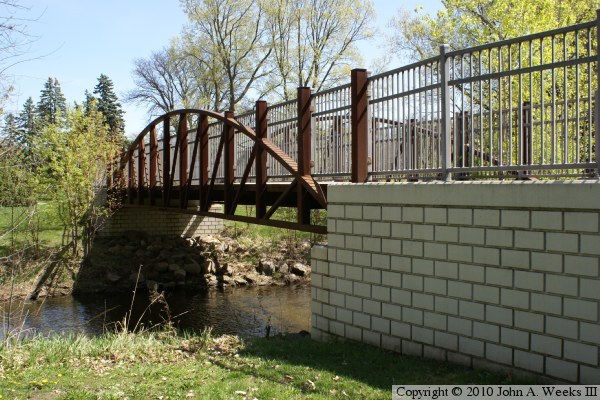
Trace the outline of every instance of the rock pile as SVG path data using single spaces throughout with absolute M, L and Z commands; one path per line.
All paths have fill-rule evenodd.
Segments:
M 93 250 L 81 268 L 74 290 L 81 293 L 104 291 L 120 291 L 129 290 L 136 286 L 154 290 L 171 289 L 179 287 L 198 288 L 255 285 L 280 285 L 307 282 L 310 278 L 310 267 L 306 262 L 306 256 L 310 249 L 310 244 L 303 244 L 304 255 L 295 260 L 285 258 L 286 251 L 276 247 L 271 252 L 245 245 L 229 237 L 215 236 L 206 236 L 194 238 L 150 237 L 138 232 L 129 232 L 122 237 L 116 238 L 100 238 L 95 241 Z

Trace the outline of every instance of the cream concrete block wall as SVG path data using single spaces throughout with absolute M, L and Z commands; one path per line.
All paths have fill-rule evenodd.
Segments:
M 336 336 L 368 343 L 402 353 L 478 366 L 532 373 L 563 381 L 600 384 L 599 352 L 600 348 L 600 183 L 596 181 L 535 182 L 515 181 L 511 182 L 462 182 L 337 184 L 328 186 L 328 245 L 312 248 L 312 335 L 322 341 Z
M 119 236 L 128 231 L 139 231 L 144 232 L 150 235 L 163 236 L 174 236 L 195 237 L 204 235 L 217 234 L 223 231 L 223 219 L 208 217 L 204 217 L 195 215 L 183 214 L 158 208 L 146 207 L 140 207 L 132 205 L 124 205 L 111 216 L 105 222 L 98 234 L 101 237 L 106 237 Z M 221 212 L 221 205 L 217 204 L 213 204 L 210 209 L 211 212 Z

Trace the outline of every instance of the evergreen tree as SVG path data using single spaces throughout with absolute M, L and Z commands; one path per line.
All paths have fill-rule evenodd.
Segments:
M 5 139 L 8 143 L 12 144 L 18 141 L 19 132 L 18 131 L 17 118 L 11 113 L 7 113 L 4 118 L 4 125 L 2 129 L 2 133 L 0 136 L 0 142 Z
M 30 96 L 24 104 L 22 110 L 19 114 L 16 120 L 17 128 L 17 142 L 26 147 L 30 147 L 33 142 L 33 138 L 36 136 L 38 128 L 37 113 L 33 100 Z
M 123 136 L 124 134 L 124 124 L 122 108 L 114 91 L 113 83 L 109 77 L 103 74 L 101 74 L 94 89 L 94 93 L 97 97 L 97 109 L 103 114 L 105 123 L 108 125 L 110 132 Z M 86 98 L 86 104 L 89 100 Z M 86 97 L 89 96 L 86 92 Z
M 40 95 L 40 99 L 37 105 L 37 113 L 42 124 L 55 124 L 66 118 L 66 99 L 62 93 L 59 81 L 55 78 L 48 78 Z

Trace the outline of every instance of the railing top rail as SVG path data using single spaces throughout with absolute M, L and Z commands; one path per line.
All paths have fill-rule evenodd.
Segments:
M 374 75 L 368 77 L 369 81 L 379 79 L 387 76 L 392 75 L 414 69 L 426 65 L 435 63 L 439 61 L 439 56 L 435 56 L 427 59 L 410 64 L 388 71 L 384 72 Z
M 349 83 L 344 85 L 343 85 L 324 90 L 312 94 L 313 99 L 315 97 L 324 95 L 338 91 L 351 88 L 351 84 Z
M 268 110 L 273 108 L 282 107 L 290 105 L 295 104 L 297 103 L 297 99 L 293 99 L 284 102 L 272 104 L 269 104 L 267 108 Z
M 462 55 L 500 47 L 531 41 L 538 39 L 564 34 L 594 27 L 598 24 L 596 19 L 591 21 L 547 31 L 527 35 L 495 42 L 475 46 L 464 49 L 453 50 L 446 53 L 446 57 L 454 57 Z

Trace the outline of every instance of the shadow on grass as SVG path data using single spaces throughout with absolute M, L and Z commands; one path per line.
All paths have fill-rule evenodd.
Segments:
M 259 339 L 250 342 L 239 355 L 246 357 L 256 357 L 261 359 L 278 360 L 282 363 L 297 365 L 329 373 L 336 376 L 348 378 L 382 390 L 391 390 L 391 385 L 404 384 L 500 384 L 534 383 L 508 374 L 464 367 L 447 362 L 437 362 L 416 357 L 404 356 L 359 343 L 343 342 L 318 342 L 308 338 L 294 340 L 281 338 Z M 265 379 L 272 373 L 264 371 Z M 256 375 L 256 369 L 252 372 Z

